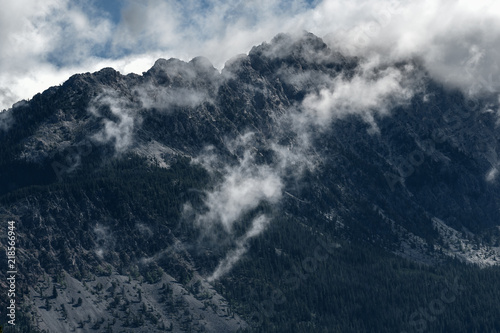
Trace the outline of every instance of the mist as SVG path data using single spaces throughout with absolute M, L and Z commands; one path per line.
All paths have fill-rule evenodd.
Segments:
M 125 98 L 117 95 L 116 91 L 110 90 L 106 90 L 93 100 L 88 110 L 94 116 L 102 119 L 103 128 L 99 131 L 91 136 L 91 139 L 102 144 L 113 144 L 116 153 L 122 153 L 126 151 L 132 146 L 134 142 L 133 138 L 136 125 L 141 123 L 141 119 L 137 112 L 137 105 Z M 104 112 L 103 108 L 110 111 L 112 117 L 108 117 Z
M 232 248 L 220 262 L 209 278 L 213 282 L 228 273 L 243 257 L 248 250 L 248 240 L 259 235 L 266 229 L 261 226 L 271 224 L 273 216 L 261 215 L 253 220 L 251 225 L 243 236 L 237 237 L 233 231 L 235 225 L 243 223 L 242 218 L 255 211 L 263 201 L 277 207 L 286 195 L 298 199 L 287 192 L 287 182 L 291 180 L 299 184 L 305 169 L 313 172 L 323 159 L 314 150 L 314 141 L 319 135 L 330 131 L 334 122 L 349 116 L 358 117 L 369 125 L 369 134 L 380 135 L 376 118 L 389 116 L 397 106 L 407 105 L 412 97 L 421 90 L 421 80 L 414 65 L 410 63 L 397 67 L 388 65 L 375 57 L 370 59 L 360 59 L 351 76 L 343 72 L 324 72 L 316 70 L 306 70 L 296 71 L 286 67 L 281 67 L 281 73 L 286 81 L 306 93 L 302 101 L 293 104 L 276 117 L 276 132 L 264 140 L 259 140 L 261 133 L 247 132 L 225 142 L 228 152 L 237 159 L 236 163 L 228 163 L 226 158 L 213 147 L 208 147 L 192 161 L 202 166 L 216 179 L 220 179 L 214 187 L 204 192 L 204 209 L 195 213 L 194 223 L 209 236 L 216 225 L 222 226 L 226 232 L 227 238 L 232 244 Z M 281 49 L 273 45 L 266 49 L 266 57 L 282 59 L 294 44 L 309 36 L 302 34 L 292 36 L 283 36 L 279 38 Z M 325 49 L 322 54 L 314 54 L 310 48 L 315 44 L 300 49 L 307 64 L 324 64 L 331 51 Z M 257 158 L 262 149 L 272 152 L 273 159 L 263 161 Z M 253 93 L 259 92 L 268 95 L 262 88 L 245 86 L 244 89 Z M 284 144 L 280 138 L 295 137 L 292 141 Z M 265 225 L 260 219 L 266 220 Z
M 354 0 L 316 1 L 311 3 L 299 0 L 290 1 L 276 0 L 242 3 L 208 0 L 205 5 L 167 0 L 155 0 L 143 2 L 124 1 L 118 11 L 119 21 L 110 21 L 108 13 L 100 11 L 91 3 L 75 3 L 71 5 L 69 1 L 49 1 L 42 3 L 26 0 L 23 6 L 8 2 L 1 14 L 0 55 L 4 60 L 0 65 L 0 109 L 10 107 L 14 101 L 28 98 L 52 85 L 59 84 L 75 72 L 85 72 L 111 66 L 125 73 L 146 71 L 159 57 L 173 57 L 185 60 L 202 55 L 211 60 L 220 70 L 226 61 L 236 54 L 246 53 L 252 47 L 282 32 L 295 33 L 305 30 L 323 38 L 333 48 L 345 54 L 368 58 L 375 53 L 389 61 L 416 58 L 422 59 L 431 74 L 442 82 L 471 93 L 497 93 L 500 87 L 499 47 L 500 43 L 500 6 L 493 0 L 464 1 L 432 0 L 421 1 L 413 0 Z
M 11 109 L 9 110 L 0 111 L 0 131 L 8 131 L 13 124 L 14 122 L 14 120 L 12 116 L 12 111 Z

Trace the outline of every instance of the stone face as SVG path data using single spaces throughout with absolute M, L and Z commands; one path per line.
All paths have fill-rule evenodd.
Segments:
M 27 281 L 35 281 L 46 272 L 55 277 L 63 268 L 66 280 L 85 290 L 73 277 L 98 270 L 102 276 L 99 281 L 108 288 L 113 282 L 122 283 L 129 268 L 164 251 L 169 253 L 163 266 L 173 270 L 159 280 L 174 286 L 174 292 L 186 302 L 198 306 L 204 292 L 215 293 L 213 304 L 226 308 L 226 301 L 206 284 L 197 293 L 189 291 L 188 276 L 201 276 L 224 252 L 226 243 L 214 249 L 193 249 L 193 232 L 183 227 L 185 215 L 160 216 L 137 208 L 132 197 L 120 197 L 119 181 L 113 188 L 82 189 L 77 197 L 67 197 L 56 184 L 60 181 L 67 186 L 81 177 L 102 177 L 99 170 L 137 155 L 148 160 L 141 178 L 151 172 L 160 178 L 169 170 L 183 171 L 193 166 L 183 159 L 198 159 L 208 147 L 214 147 L 221 166 L 219 172 L 243 159 L 245 152 L 252 151 L 256 164 L 265 165 L 283 181 L 286 190 L 276 210 L 279 215 L 292 216 L 315 232 L 326 232 L 354 242 L 369 242 L 396 254 L 424 263 L 438 263 L 448 256 L 458 255 L 462 260 L 487 265 L 497 264 L 498 249 L 493 246 L 499 238 L 500 199 L 497 178 L 499 137 L 496 114 L 486 111 L 485 102 L 469 100 L 458 91 L 447 88 L 432 80 L 417 62 L 384 65 L 365 78 L 362 59 L 344 57 L 314 35 L 306 33 L 300 36 L 278 35 L 272 40 L 228 61 L 220 73 L 206 58 L 198 57 L 188 62 L 160 59 L 143 75 L 122 75 L 109 67 L 97 72 L 74 75 L 60 87 L 54 87 L 7 111 L 13 120 L 8 131 L 0 131 L 1 195 L 13 194 L 0 205 L 0 215 L 18 219 L 25 246 Z M 387 110 L 364 109 L 316 119 L 303 106 L 307 98 L 326 96 L 334 100 L 345 89 L 360 89 L 354 104 L 366 98 L 365 89 L 406 66 L 413 66 L 406 78 L 411 81 L 412 95 L 403 102 L 393 102 L 390 95 Z M 227 322 L 218 319 L 222 312 L 188 311 L 175 317 L 159 311 L 162 320 L 181 326 L 186 317 L 204 313 L 212 328 L 230 331 L 245 323 L 237 316 Z M 205 189 L 184 188 L 183 180 L 173 177 L 147 195 L 154 195 L 165 188 L 165 193 L 182 195 L 179 206 L 191 200 L 204 201 L 191 193 Z M 251 131 L 255 138 L 243 147 L 233 144 Z M 29 193 L 30 186 L 49 186 L 49 194 Z M 144 290 L 151 307 L 159 301 L 154 290 Z M 216 179 L 198 183 L 217 188 Z M 98 297 L 86 290 L 86 294 L 98 303 Z M 299 175 L 293 173 L 301 167 L 307 170 Z M 359 88 L 348 88 L 360 79 Z M 51 326 L 48 315 L 43 327 Z M 192 177 L 204 178 L 194 171 Z M 112 272 L 106 276 L 108 264 Z

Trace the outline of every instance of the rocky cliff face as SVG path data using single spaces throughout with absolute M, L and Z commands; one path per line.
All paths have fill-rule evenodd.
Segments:
M 17 221 L 19 271 L 26 315 L 35 327 L 52 332 L 122 330 L 162 331 L 166 329 L 222 332 L 249 328 L 249 316 L 223 297 L 225 287 L 213 288 L 221 278 L 231 279 L 233 269 L 245 263 L 245 254 L 268 233 L 292 237 L 310 237 L 374 247 L 420 263 L 438 265 L 451 256 L 488 267 L 500 261 L 498 223 L 500 216 L 497 151 L 499 142 L 498 119 L 488 96 L 472 98 L 432 80 L 418 61 L 391 64 L 341 56 L 312 34 L 296 37 L 281 35 L 229 61 L 220 73 L 204 57 L 188 61 L 159 59 L 148 72 L 124 76 L 112 69 L 75 75 L 62 85 L 43 92 L 3 113 L 0 131 L 0 214 L 2 222 Z M 295 254 L 276 247 L 274 260 Z

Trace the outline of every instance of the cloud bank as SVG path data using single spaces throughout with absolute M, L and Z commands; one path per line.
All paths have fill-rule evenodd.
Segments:
M 302 117 L 295 117 L 301 123 L 310 122 L 319 129 L 323 129 L 336 119 L 342 118 L 348 115 L 357 115 L 370 124 L 372 132 L 379 132 L 375 119 L 375 115 L 383 116 L 388 114 L 392 107 L 402 104 L 410 100 L 416 90 L 418 81 L 409 78 L 413 69 L 413 65 L 407 65 L 402 69 L 391 67 L 382 70 L 371 68 L 371 64 L 365 65 L 353 78 L 346 78 L 342 76 L 338 76 L 332 79 L 327 88 L 323 88 L 317 93 L 308 94 L 302 103 L 302 107 L 305 111 Z
M 207 56 L 220 70 L 226 60 L 235 54 L 246 53 L 253 46 L 271 38 L 279 32 L 295 32 L 306 30 L 326 39 L 330 45 L 346 53 L 365 56 L 377 54 L 387 59 L 402 59 L 413 56 L 420 57 L 435 77 L 472 93 L 483 92 L 497 92 L 500 87 L 499 51 L 500 39 L 500 4 L 492 0 L 480 0 L 472 2 L 464 0 L 375 0 L 340 0 L 308 1 L 299 0 L 235 1 L 209 0 L 201 2 L 168 0 L 122 1 L 110 12 L 105 11 L 97 1 L 81 0 L 51 0 L 42 2 L 31 0 L 8 0 L 1 5 L 0 17 L 0 109 L 9 108 L 16 100 L 28 98 L 52 85 L 59 84 L 75 72 L 95 71 L 103 67 L 113 67 L 124 73 L 145 71 L 160 57 L 174 57 L 187 60 L 199 55 Z

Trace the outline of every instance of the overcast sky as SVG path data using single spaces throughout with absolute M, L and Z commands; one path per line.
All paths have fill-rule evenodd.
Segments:
M 481 90 L 498 91 L 500 35 L 500 2 L 496 0 L 414 0 L 292 0 L 288 1 L 272 0 L 238 1 L 212 0 L 197 1 L 153 0 L 140 1 L 132 0 L 3 0 L 0 12 L 0 109 L 7 108 L 20 99 L 27 99 L 53 85 L 59 84 L 75 73 L 93 71 L 110 66 L 125 74 L 131 72 L 141 73 L 151 67 L 156 59 L 175 57 L 186 61 L 200 54 L 208 58 L 220 70 L 226 61 L 234 55 L 248 52 L 252 46 L 269 40 L 279 32 L 309 31 L 325 39 L 331 46 L 340 48 L 342 52 L 360 55 L 383 61 L 418 56 L 423 59 L 433 75 L 440 79 L 469 91 Z

